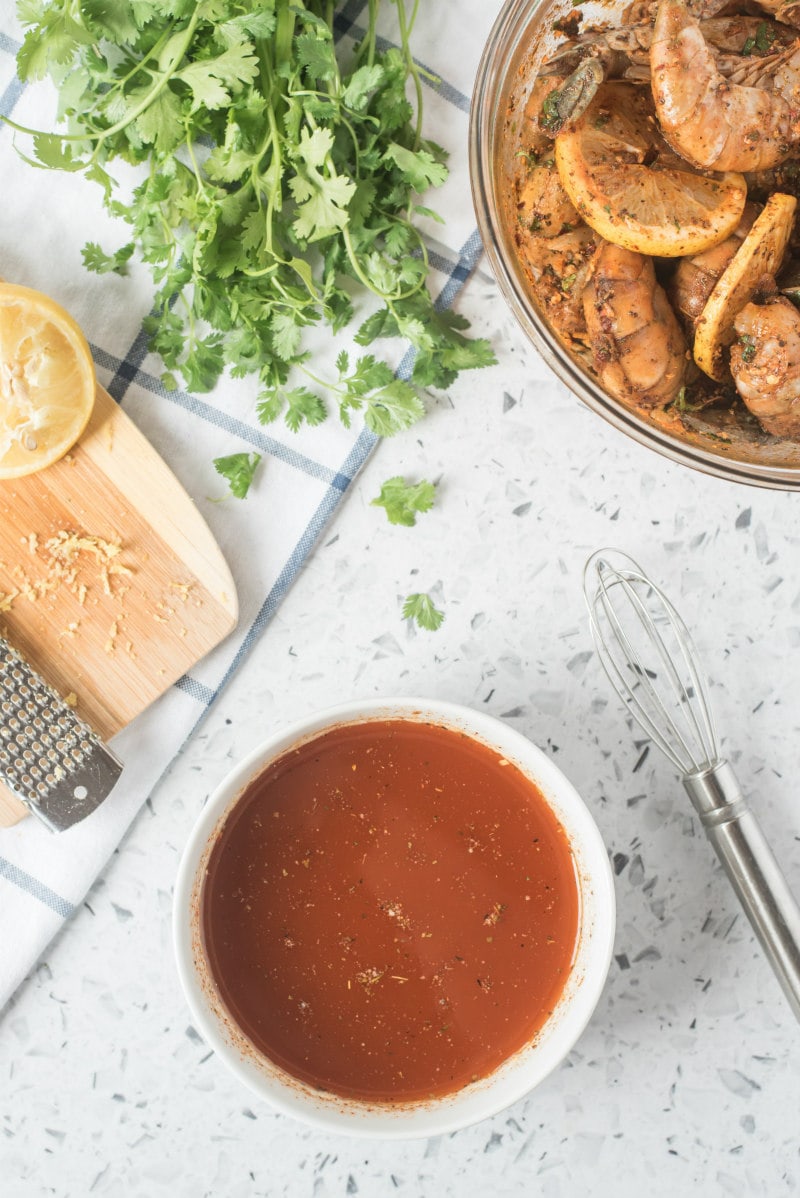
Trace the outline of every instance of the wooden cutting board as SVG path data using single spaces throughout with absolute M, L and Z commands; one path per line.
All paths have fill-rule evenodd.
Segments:
M 100 385 L 89 427 L 69 455 L 44 471 L 21 479 L 0 482 L 0 632 L 63 697 L 72 696 L 78 713 L 106 740 L 122 729 L 226 636 L 237 623 L 237 601 L 233 579 L 212 534 L 187 493 L 141 433 Z M 27 809 L 0 784 L 0 827 L 11 825 L 27 814 Z

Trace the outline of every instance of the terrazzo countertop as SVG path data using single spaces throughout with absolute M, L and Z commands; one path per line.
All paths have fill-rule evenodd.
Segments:
M 798 1072 L 800 1034 L 670 767 L 629 727 L 593 656 L 581 595 L 581 568 L 591 549 L 612 543 L 632 553 L 661 581 L 695 628 L 727 749 L 795 891 L 800 891 L 800 824 L 796 780 L 800 633 L 799 496 L 753 490 L 700 476 L 660 459 L 603 424 L 560 386 L 507 316 L 492 279 L 479 271 L 459 306 L 496 345 L 501 365 L 461 380 L 414 432 L 380 447 L 259 644 L 146 806 L 86 902 L 16 996 L 0 1025 L 1 1122 L 0 1193 L 5 1198 L 40 1195 L 163 1198 L 362 1195 L 444 1198 L 491 1194 L 548 1198 L 711 1195 L 771 1198 L 800 1191 Z M 320 1133 L 271 1111 L 232 1079 L 192 1025 L 173 966 L 170 937 L 171 893 L 181 850 L 203 802 L 235 761 L 288 721 L 349 697 L 429 695 L 469 704 L 503 717 L 551 754 L 585 798 L 605 839 L 616 873 L 618 928 L 610 976 L 595 1016 L 566 1062 L 529 1097 L 492 1119 L 448 1137 L 399 1143 L 350 1140 Z M 384 478 L 397 473 L 441 479 L 440 502 L 414 529 L 392 528 L 370 503 Z M 414 632 L 399 619 L 403 595 L 435 586 L 447 617 L 439 633 Z

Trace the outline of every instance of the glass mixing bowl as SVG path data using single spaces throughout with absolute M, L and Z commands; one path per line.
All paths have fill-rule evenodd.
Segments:
M 540 65 L 562 39 L 553 30 L 553 24 L 573 10 L 570 0 L 507 0 L 490 34 L 477 72 L 470 121 L 470 171 L 475 209 L 484 245 L 499 286 L 517 319 L 552 370 L 588 406 L 630 437 L 675 461 L 730 480 L 777 489 L 800 490 L 800 445 L 768 436 L 746 412 L 718 407 L 692 413 L 659 413 L 627 408 L 602 390 L 588 358 L 584 362 L 568 350 L 544 318 L 532 284 L 518 258 L 514 244 L 511 178 L 516 155 L 522 146 L 521 116 Z M 582 25 L 619 26 L 627 0 L 591 1 L 581 5 Z

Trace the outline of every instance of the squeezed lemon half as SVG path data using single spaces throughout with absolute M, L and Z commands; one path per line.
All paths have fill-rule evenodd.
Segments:
M 94 366 L 88 344 L 78 325 L 68 313 L 50 298 L 34 289 L 0 282 L 0 480 L 20 477 L 43 469 L 62 457 L 77 440 L 87 425 L 94 404 L 96 383 Z

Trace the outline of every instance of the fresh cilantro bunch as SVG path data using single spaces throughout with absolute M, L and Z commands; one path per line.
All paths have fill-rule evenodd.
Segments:
M 378 49 L 376 24 L 380 0 L 369 0 L 366 36 L 353 52 L 340 50 L 334 39 L 334 4 L 320 0 L 19 0 L 19 14 L 27 32 L 16 63 L 23 81 L 51 75 L 60 90 L 58 115 L 67 132 L 33 134 L 33 165 L 82 172 L 104 188 L 106 206 L 130 226 L 130 240 L 111 255 L 92 242 L 83 253 L 89 270 L 122 272 L 134 252 L 150 266 L 157 288 L 153 313 L 146 322 L 152 345 L 165 362 L 164 385 L 175 388 L 178 374 L 193 392 L 211 389 L 227 366 L 234 376 L 258 375 L 257 415 L 266 423 L 282 415 L 292 430 L 324 420 L 331 395 L 345 421 L 358 409 L 370 429 L 383 436 L 411 426 L 425 412 L 417 388 L 447 388 L 461 370 L 494 362 L 488 342 L 464 337 L 467 321 L 453 313 L 436 311 L 426 284 L 429 257 L 414 218 L 433 213 L 418 204 L 418 194 L 446 179 L 445 151 L 421 136 L 421 83 L 408 43 L 419 0 L 409 15 L 404 0 L 395 0 L 401 33 L 400 48 Z M 310 372 L 303 330 L 322 321 L 336 334 L 354 318 L 353 297 L 361 287 L 378 297 L 380 308 L 360 325 L 354 340 L 364 348 L 380 337 L 405 338 L 417 351 L 411 377 L 405 381 L 371 354 L 337 360 L 338 379 L 329 382 Z M 112 173 L 115 159 L 142 166 L 142 177 L 130 200 L 122 198 Z M 238 489 L 245 493 L 253 472 L 235 467 Z

